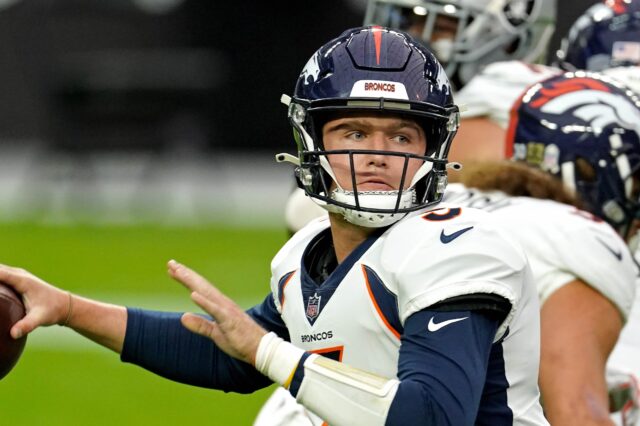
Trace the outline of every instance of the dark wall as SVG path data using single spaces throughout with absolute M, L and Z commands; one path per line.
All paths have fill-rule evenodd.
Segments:
M 135 7 L 131 0 L 24 0 L 0 12 L 0 73 L 0 140 L 44 139 L 61 149 L 103 148 L 186 149 L 262 149 L 272 151 L 292 148 L 284 107 L 278 103 L 281 93 L 291 93 L 297 75 L 314 49 L 347 28 L 362 24 L 363 12 L 356 7 L 358 0 L 301 2 L 291 0 L 243 2 L 185 0 L 181 6 L 166 14 L 149 14 Z M 592 2 L 562 1 L 552 51 L 558 46 L 560 38 L 575 19 Z

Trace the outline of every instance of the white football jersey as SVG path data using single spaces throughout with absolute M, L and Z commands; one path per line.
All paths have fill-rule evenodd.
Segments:
M 272 262 L 272 291 L 277 309 L 288 329 L 293 344 L 308 351 L 320 353 L 355 367 L 390 378 L 396 378 L 402 328 L 405 320 L 414 313 L 453 297 L 477 294 L 493 294 L 508 300 L 512 308 L 495 335 L 494 343 L 502 345 L 505 377 L 508 381 L 507 400 L 514 417 L 514 424 L 546 424 L 538 399 L 537 375 L 539 362 L 539 307 L 530 271 L 523 251 L 494 221 L 487 213 L 472 208 L 458 208 L 441 205 L 434 210 L 413 214 L 400 221 L 376 238 L 370 238 L 345 259 L 320 287 L 308 275 L 302 263 L 303 255 L 314 238 L 330 226 L 327 218 L 317 219 L 301 230 L 281 249 Z
M 486 192 L 467 188 L 460 184 L 449 184 L 445 195 L 446 202 L 489 210 L 507 231 L 521 244 L 529 259 L 541 304 L 556 290 L 576 279 L 581 279 L 607 297 L 618 309 L 624 319 L 628 318 L 635 293 L 636 268 L 631 255 L 625 243 L 607 223 L 574 207 L 548 200 L 543 200 L 526 197 L 510 197 L 499 191 Z
M 544 79 L 561 73 L 561 69 L 542 65 L 526 63 L 514 60 L 491 63 L 469 81 L 455 96 L 455 102 L 464 109 L 461 114 L 462 118 L 469 118 L 487 116 L 493 121 L 505 129 L 508 127 L 510 110 L 512 106 L 528 87 Z

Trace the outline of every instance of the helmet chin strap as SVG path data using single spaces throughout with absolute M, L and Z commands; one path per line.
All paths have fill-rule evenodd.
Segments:
M 327 204 L 323 207 L 328 211 L 342 214 L 346 221 L 358 226 L 375 228 L 389 226 L 393 224 L 404 217 L 408 213 L 378 213 L 361 211 L 354 208 L 347 208 L 331 204 Z M 360 206 L 367 208 L 394 209 L 398 199 L 399 191 L 358 191 L 358 201 Z M 331 198 L 339 202 L 355 206 L 355 193 L 352 191 L 346 191 L 340 188 L 336 188 L 331 194 Z M 415 197 L 415 191 L 412 187 L 402 191 L 400 198 L 399 208 L 407 208 L 413 205 Z

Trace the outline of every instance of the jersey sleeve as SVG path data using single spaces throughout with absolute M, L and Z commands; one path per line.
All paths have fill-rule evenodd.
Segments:
M 399 321 L 404 322 L 410 315 L 446 300 L 480 294 L 494 295 L 505 299 L 513 306 L 498 330 L 497 339 L 505 332 L 512 319 L 522 293 L 522 286 L 531 279 L 526 258 L 520 247 L 506 236 L 490 218 L 488 213 L 468 208 L 442 209 L 443 215 L 435 210 L 431 220 L 429 214 L 415 217 L 393 231 L 383 248 L 382 261 L 385 268 L 392 274 L 397 287 L 395 291 L 398 297 Z M 444 220 L 440 218 L 452 213 L 459 212 L 456 216 Z
M 406 321 L 399 358 L 398 369 L 399 386 L 387 416 L 386 425 L 428 424 L 447 425 L 474 424 L 488 373 L 487 368 L 489 361 L 493 337 L 498 327 L 498 321 L 475 311 L 453 311 L 444 313 L 426 310 L 411 315 Z M 427 325 L 436 316 L 440 324 L 444 321 L 455 321 L 435 332 L 430 332 Z M 460 342 L 467 342 L 463 349 L 460 346 Z
M 528 87 L 560 71 L 547 66 L 526 64 L 520 61 L 505 61 L 490 64 L 484 70 L 469 81 L 457 94 L 455 98 L 457 103 L 467 110 L 462 112 L 462 118 L 469 118 L 487 116 L 506 130 L 509 120 L 509 114 L 512 106 Z
M 201 387 L 244 393 L 249 393 L 270 385 L 271 381 L 260 373 L 252 366 L 231 357 L 219 349 L 211 340 L 191 332 L 182 326 L 180 320 L 181 314 L 134 309 L 129 308 L 127 326 L 124 344 L 121 356 L 121 361 L 135 364 L 158 375 L 174 381 Z

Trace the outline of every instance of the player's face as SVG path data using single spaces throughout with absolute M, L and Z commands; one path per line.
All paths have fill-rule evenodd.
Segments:
M 356 189 L 353 185 L 350 156 L 346 154 L 338 154 L 328 155 L 328 160 L 341 187 L 350 191 L 390 191 L 400 189 L 403 171 L 406 162 L 407 170 L 402 189 L 409 187 L 413 177 L 424 161 L 417 159 L 406 160 L 404 156 L 391 156 L 381 151 L 389 151 L 399 153 L 406 153 L 424 156 L 427 148 L 427 143 L 424 131 L 416 121 L 407 117 L 370 114 L 351 114 L 328 121 L 323 127 L 323 142 L 326 150 L 371 150 L 380 151 L 380 154 L 361 154 L 357 153 L 352 155 Z

